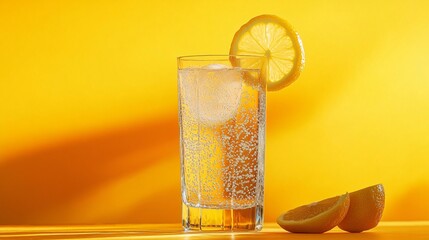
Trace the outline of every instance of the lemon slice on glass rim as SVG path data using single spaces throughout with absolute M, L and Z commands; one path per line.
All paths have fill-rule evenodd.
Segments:
M 289 85 L 298 78 L 304 66 L 305 60 L 305 55 L 302 42 L 298 34 L 288 22 L 274 15 L 261 15 L 253 18 L 245 24 L 235 33 L 230 49 L 230 55 L 252 55 L 265 56 L 263 64 L 259 60 L 252 59 L 248 61 L 234 61 L 232 58 L 232 64 L 238 67 L 247 68 L 251 68 L 256 66 L 262 64 L 262 79 L 266 81 L 268 90 L 271 91 L 279 90 Z

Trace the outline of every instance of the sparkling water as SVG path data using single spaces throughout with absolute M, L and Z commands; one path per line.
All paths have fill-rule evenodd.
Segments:
M 181 149 L 182 193 L 183 210 L 182 219 L 185 229 L 216 230 L 260 230 L 262 226 L 262 220 L 264 187 L 265 107 L 265 85 L 259 81 L 259 70 L 232 68 L 220 65 L 211 65 L 204 67 L 179 69 L 179 98 Z

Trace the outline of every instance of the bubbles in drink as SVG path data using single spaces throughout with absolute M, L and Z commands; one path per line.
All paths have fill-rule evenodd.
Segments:
M 193 207 L 242 209 L 255 207 L 263 202 L 263 173 L 265 114 L 265 89 L 261 86 L 256 86 L 254 81 L 249 85 L 244 76 L 258 76 L 260 71 L 235 68 L 215 64 L 199 68 L 189 68 L 179 70 L 179 80 L 181 124 L 182 181 L 185 204 Z

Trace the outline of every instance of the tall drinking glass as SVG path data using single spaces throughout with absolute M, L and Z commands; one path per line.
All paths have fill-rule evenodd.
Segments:
M 182 216 L 182 223 L 185 230 L 218 230 L 222 231 L 261 230 L 263 222 L 264 174 L 266 108 L 266 84 L 260 79 L 263 57 L 250 56 L 208 55 L 210 56 L 187 56 L 178 58 L 178 82 L 181 170 Z M 245 65 L 253 68 L 245 68 L 235 67 Z

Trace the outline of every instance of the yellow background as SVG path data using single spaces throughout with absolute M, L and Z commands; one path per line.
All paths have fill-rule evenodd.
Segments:
M 133 223 L 180 222 L 180 205 L 179 141 L 177 115 L 176 57 L 182 55 L 228 53 L 230 41 L 236 30 L 251 18 L 261 14 L 275 14 L 291 22 L 301 35 L 306 52 L 306 66 L 299 80 L 284 90 L 268 94 L 265 215 L 266 221 L 272 221 L 282 212 L 293 207 L 378 183 L 385 184 L 386 204 L 383 220 L 429 220 L 429 70 L 428 66 L 429 46 L 429 4 L 424 1 L 115 1 L 0 1 L 0 224 Z

